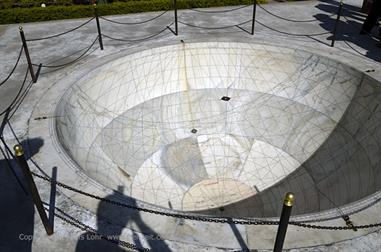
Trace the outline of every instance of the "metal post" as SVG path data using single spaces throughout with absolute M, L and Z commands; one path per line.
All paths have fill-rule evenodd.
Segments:
M 31 75 L 33 83 L 36 83 L 37 81 L 37 79 L 35 75 L 33 67 L 29 53 L 25 37 L 22 26 L 19 26 L 19 30 L 23 46 L 27 61 L 28 65 L 29 71 Z
M 98 37 L 99 43 L 101 50 L 103 50 L 103 44 L 101 31 L 98 12 L 96 5 L 95 3 L 94 5 L 94 10 L 96 21 L 98 33 Z
M 51 180 L 52 178 L 51 185 L 50 195 L 49 210 L 49 222 L 52 229 L 54 232 L 54 219 L 56 200 L 56 192 L 57 174 L 57 167 L 53 167 L 52 169 L 52 173 Z
M 14 148 L 15 153 L 17 161 L 23 172 L 28 188 L 31 193 L 33 200 L 34 203 L 37 209 L 44 226 L 47 234 L 49 235 L 53 234 L 53 230 L 51 225 L 50 224 L 44 208 L 40 197 L 36 186 L 31 173 L 27 162 L 25 158 L 23 149 L 21 145 L 15 145 Z
M 346 223 L 346 225 L 352 229 L 352 230 L 356 232 L 358 230 L 354 225 L 352 221 L 351 221 L 349 216 L 347 215 L 346 215 L 342 216 L 342 217 Z
M 334 47 L 336 36 L 337 31 L 339 22 L 340 22 L 340 16 L 341 18 L 343 4 L 342 0 L 341 0 L 339 6 L 337 17 L 334 28 L 332 40 L 331 45 L 331 47 Z
M 363 0 L 362 6 L 361 8 L 361 12 L 365 14 L 368 14 L 371 6 L 370 0 Z
M 175 23 L 175 34 L 177 37 L 178 33 L 178 23 L 177 8 L 177 0 L 174 0 L 174 7 Z
M 253 0 L 253 12 L 252 21 L 252 25 L 251 34 L 254 35 L 255 20 L 256 12 L 256 8 L 257 4 L 256 0 Z
M 4 152 L 2 148 L 0 148 L 0 151 L 4 157 L 7 164 L 7 165 L 11 171 L 16 180 L 25 194 L 28 195 L 27 191 L 20 180 L 15 171 L 9 159 L 7 158 L 6 153 L 9 150 L 7 145 L 3 137 L 3 134 L 6 123 L 7 125 L 9 115 L 11 111 L 11 108 L 7 108 L 0 127 L 0 142 L 4 145 L 5 149 Z
M 282 250 L 285 238 L 289 220 L 291 213 L 292 208 L 294 201 L 294 196 L 292 193 L 288 192 L 289 193 L 286 193 L 283 206 L 280 220 L 279 224 L 276 238 L 274 246 L 274 252 L 281 252 Z
M 28 193 L 27 191 L 20 180 L 18 176 L 13 168 L 12 164 L 8 158 L 6 153 L 8 150 L 8 148 L 5 141 L 1 135 L 0 140 L 6 149 L 4 150 L 1 148 L 0 147 L 0 152 L 4 157 L 8 167 L 10 170 L 12 174 L 21 188 L 25 195 L 28 195 Z
M 36 82 L 38 79 L 43 65 L 42 64 L 42 63 L 40 63 L 36 72 Z

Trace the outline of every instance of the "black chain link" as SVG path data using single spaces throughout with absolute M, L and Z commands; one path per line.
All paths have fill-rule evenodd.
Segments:
M 17 109 L 18 107 L 19 106 L 15 104 L 17 104 L 21 96 L 22 97 L 23 97 L 22 92 L 23 94 L 24 87 L 27 80 L 28 75 L 29 71 L 28 67 L 27 69 L 24 78 L 24 79 L 19 90 L 18 91 L 15 97 L 12 101 L 10 105 L 3 111 L 0 113 L 0 117 L 1 116 L 6 113 L 7 113 L 8 110 L 14 110 L 14 113 Z M 31 81 L 28 85 L 26 89 L 26 90 L 33 85 L 33 81 Z M 16 110 L 13 109 L 16 107 L 17 107 Z M 13 113 L 12 115 L 9 117 L 12 117 Z M 21 104 L 20 102 L 19 105 Z
M 22 45 L 18 56 L 18 57 L 14 66 L 11 71 L 8 75 L 4 80 L 0 82 L 0 86 L 1 86 L 7 82 L 8 80 L 13 74 L 19 63 L 24 47 Z
M 112 40 L 125 42 L 129 43 L 140 42 L 144 41 L 149 40 L 161 34 L 167 30 L 169 26 L 170 26 L 175 22 L 172 22 L 165 28 L 154 34 L 152 34 L 146 37 L 142 38 L 133 39 L 129 39 L 115 38 L 110 36 L 106 34 L 102 34 L 102 36 Z
M 64 188 L 84 195 L 95 199 L 121 207 L 125 207 L 139 211 L 147 212 L 148 213 L 161 215 L 169 217 L 179 218 L 198 221 L 216 223 L 224 223 L 244 225 L 278 225 L 280 221 L 266 221 L 260 220 L 240 219 L 236 219 L 228 217 L 214 217 L 190 215 L 174 213 L 165 212 L 134 206 L 119 202 L 107 199 L 88 193 L 82 191 L 57 181 L 53 181 L 49 178 L 32 172 L 33 175 L 44 180 L 57 185 Z M 316 225 L 299 222 L 292 221 L 288 224 L 306 228 L 314 229 L 335 230 L 345 230 L 364 229 L 369 228 L 380 227 L 381 223 L 377 223 L 357 226 L 353 225 L 349 226 L 328 226 Z
M 35 176 L 46 181 L 66 189 L 83 195 L 92 198 L 114 205 L 148 213 L 153 214 L 176 218 L 179 218 L 204 222 L 217 223 L 242 224 L 240 225 L 278 225 L 280 221 L 270 221 L 247 219 L 237 219 L 229 217 L 218 217 L 202 216 L 174 213 L 160 211 L 136 206 L 108 199 L 79 190 L 63 183 L 57 181 L 53 181 L 51 178 L 40 175 L 34 172 L 30 172 Z
M 268 29 L 278 33 L 291 36 L 302 37 L 309 37 L 325 35 L 332 33 L 330 31 L 318 33 L 312 34 L 298 34 L 286 32 L 281 31 L 271 27 L 257 20 L 255 20 L 255 22 Z
M 247 23 L 252 22 L 252 19 L 245 21 L 237 24 L 225 26 L 217 27 L 208 27 L 200 26 L 188 23 L 182 21 L 178 21 L 178 23 L 191 27 L 201 29 L 211 30 L 215 30 L 231 28 L 239 26 Z
M 30 42 L 35 41 L 45 40 L 48 39 L 58 37 L 66 34 L 76 30 L 84 26 L 90 22 L 94 19 L 94 17 L 92 18 L 78 26 L 74 28 L 64 32 L 50 36 L 46 37 L 30 39 L 26 39 L 26 41 Z
M 313 229 L 334 230 L 346 230 L 365 229 L 379 227 L 381 227 L 381 223 L 368 224 L 364 225 L 357 225 L 339 226 L 330 226 L 316 225 L 303 223 L 297 222 L 289 222 L 290 225 Z
M 237 219 L 230 217 L 218 217 L 202 216 L 182 214 L 176 213 L 164 212 L 152 209 L 144 208 L 127 204 L 112 200 L 103 198 L 80 190 L 67 185 L 57 181 L 53 181 L 51 178 L 40 175 L 34 172 L 30 172 L 35 176 L 46 181 L 64 188 L 98 200 L 114 205 L 148 213 L 170 217 L 179 218 L 197 221 L 213 223 L 225 223 L 243 225 L 279 225 L 279 221 L 262 220 L 250 219 Z M 309 224 L 301 222 L 291 221 L 288 224 L 301 227 L 313 229 L 332 230 L 351 230 L 373 228 L 381 226 L 381 223 L 368 224 L 364 225 L 331 226 L 328 226 Z
M 123 22 L 112 20 L 101 16 L 98 18 L 105 20 L 105 21 L 117 24 L 124 25 L 138 25 L 153 21 L 154 20 L 159 18 L 168 12 L 169 11 L 165 11 L 160 14 L 150 19 L 138 22 Z
M 275 17 L 286 21 L 298 23 L 307 23 L 319 21 L 321 20 L 315 19 L 317 18 L 306 20 L 298 20 L 287 18 L 285 18 L 279 15 L 273 13 L 268 10 L 262 6 L 262 5 L 258 3 L 257 5 L 264 11 L 269 14 Z M 336 13 L 332 13 L 332 14 L 327 17 L 330 18 L 337 15 Z
M 331 230 L 344 230 L 353 229 L 347 226 L 328 226 L 316 225 L 303 223 L 295 222 L 289 222 L 290 225 L 298 226 L 300 227 L 312 229 L 316 229 Z
M 80 56 L 73 60 L 69 62 L 63 64 L 57 65 L 42 65 L 42 68 L 60 68 L 65 67 L 74 63 L 83 58 L 91 49 L 95 44 L 99 37 L 100 36 L 97 36 L 90 46 L 87 48 L 86 49 Z M 37 66 L 36 64 L 32 64 L 32 65 Z M 82 48 L 81 52 L 83 50 Z

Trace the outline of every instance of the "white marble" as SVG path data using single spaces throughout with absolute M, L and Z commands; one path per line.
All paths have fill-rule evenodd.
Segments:
M 351 101 L 361 80 L 360 75 L 349 68 L 326 58 L 294 49 L 281 49 L 273 46 L 244 43 L 205 42 L 184 44 L 154 48 L 129 55 L 113 61 L 88 74 L 66 92 L 58 107 L 57 129 L 60 142 L 72 157 L 90 177 L 111 188 L 122 185 L 126 188 L 125 193 L 137 199 L 159 206 L 188 211 L 205 210 L 230 205 L 248 198 L 273 186 L 295 171 L 319 149 L 336 127 Z M 224 96 L 230 97 L 229 101 L 220 100 Z

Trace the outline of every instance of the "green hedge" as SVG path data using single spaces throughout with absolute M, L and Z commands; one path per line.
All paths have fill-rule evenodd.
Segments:
M 0 24 L 21 23 L 65 19 L 91 17 L 94 15 L 94 7 L 89 5 L 74 5 L 72 6 L 49 6 L 45 8 L 40 7 L 24 8 L 18 8 L 4 9 L 0 10 Z M 123 0 L 127 2 L 115 2 L 111 4 L 105 4 L 97 6 L 100 15 L 112 15 L 153 11 L 172 10 L 172 1 L 164 0 Z M 251 4 L 253 0 L 178 0 L 177 4 L 179 9 L 209 7 L 226 6 L 230 6 L 247 4 Z M 258 2 L 262 3 L 267 0 L 259 0 Z
M 5 9 L 18 7 L 25 8 L 36 7 L 40 7 L 43 2 L 47 5 L 56 5 L 54 6 L 60 5 L 64 6 L 73 5 L 73 0 L 0 0 L 0 9 Z

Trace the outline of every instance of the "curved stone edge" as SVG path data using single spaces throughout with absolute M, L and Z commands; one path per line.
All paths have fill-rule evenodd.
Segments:
M 186 221 L 181 225 L 171 218 L 165 217 L 158 217 L 147 214 L 142 214 L 142 219 L 147 219 L 152 227 L 157 228 L 154 231 L 171 243 L 178 243 L 173 241 L 183 236 L 182 245 L 191 243 L 201 246 L 208 246 L 224 248 L 240 248 L 239 244 L 233 233 L 228 225 L 218 224 L 208 224 L 190 221 Z M 44 170 L 49 174 L 49 169 L 54 166 L 58 166 L 58 180 L 63 182 L 70 181 L 75 177 L 77 183 L 85 191 L 91 192 L 97 195 L 105 197 L 113 192 L 101 186 L 80 173 L 68 168 L 68 164 L 60 158 L 60 150 L 56 151 L 54 146 L 57 146 L 51 131 L 51 124 L 53 119 L 42 121 L 36 121 L 30 120 L 29 131 L 29 137 L 43 137 L 45 144 L 38 155 L 33 158 L 40 166 Z M 287 248 L 300 248 L 332 243 L 357 237 L 371 232 L 377 229 L 363 230 L 358 232 L 348 231 L 337 232 L 331 231 L 308 230 L 290 226 L 285 246 Z M 262 249 L 268 249 L 272 248 L 276 230 L 276 226 L 237 226 L 239 232 L 245 239 L 249 248 Z M 48 115 L 53 115 L 52 110 L 57 102 L 57 94 L 59 95 L 72 83 L 81 77 L 80 70 L 76 70 L 69 78 L 59 81 L 53 85 L 51 90 L 44 95 L 43 98 L 34 109 L 31 118 L 45 114 L 49 111 Z M 358 213 L 350 216 L 355 224 L 362 224 L 373 223 L 372 216 L 376 216 L 381 210 L 380 204 L 377 204 Z M 69 192 L 66 190 L 62 192 L 77 204 L 95 213 L 98 205 L 91 199 Z M 117 55 L 106 56 L 94 63 L 87 64 L 86 69 L 93 69 L 98 66 L 116 58 L 133 53 L 129 50 Z M 321 225 L 342 225 L 345 223 L 340 219 L 336 219 L 318 223 Z M 131 239 L 127 233 L 131 229 L 127 228 L 123 231 L 122 239 L 127 241 Z M 360 71 L 367 68 L 367 65 L 361 65 Z M 307 50 L 311 53 L 315 50 Z M 60 207 L 60 201 L 56 206 Z M 318 54 L 323 55 L 319 50 Z M 195 232 L 188 231 L 193 229 Z M 182 236 L 181 231 L 185 232 Z M 135 48 L 136 52 L 140 50 Z M 328 58 L 332 58 L 331 54 Z

